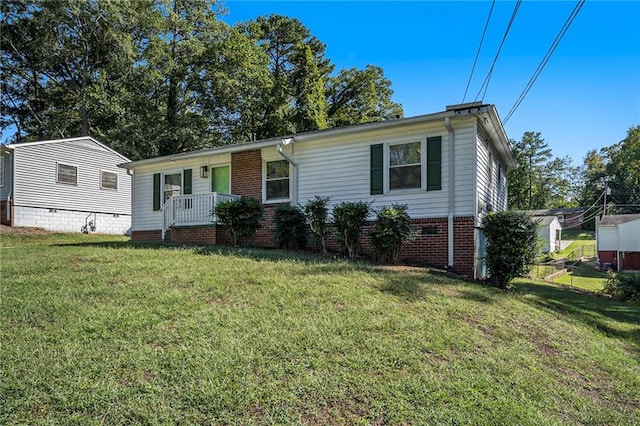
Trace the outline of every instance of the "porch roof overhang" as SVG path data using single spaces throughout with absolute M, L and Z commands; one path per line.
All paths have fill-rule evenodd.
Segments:
M 122 163 L 117 166 L 132 170 L 138 167 L 201 157 L 216 154 L 222 154 L 239 152 L 276 146 L 289 139 L 296 143 L 349 135 L 367 131 L 374 131 L 442 120 L 449 118 L 463 117 L 473 115 L 489 135 L 500 156 L 505 162 L 509 169 L 516 168 L 517 164 L 509 146 L 508 139 L 494 105 L 477 103 L 448 106 L 446 111 L 406 118 L 345 126 L 296 134 L 285 135 L 261 140 L 221 146 L 195 151 L 181 153 Z

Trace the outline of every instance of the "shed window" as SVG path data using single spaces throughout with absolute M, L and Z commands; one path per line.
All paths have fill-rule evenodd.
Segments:
M 422 142 L 416 142 L 393 145 L 389 146 L 389 190 L 397 189 L 420 188 L 422 180 Z
M 57 182 L 66 184 L 75 185 L 77 186 L 77 173 L 78 169 L 77 166 L 74 166 L 61 163 L 57 163 Z
M 290 187 L 290 167 L 288 161 L 284 160 L 280 160 L 278 161 L 270 161 L 266 162 L 265 185 L 266 200 L 270 200 L 289 199 Z
M 101 173 L 101 189 L 112 189 L 117 190 L 118 186 L 118 173 L 110 171 L 102 170 Z

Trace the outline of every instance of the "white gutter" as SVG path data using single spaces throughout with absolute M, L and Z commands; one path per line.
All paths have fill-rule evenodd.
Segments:
M 455 173 L 454 164 L 454 130 L 451 125 L 449 116 L 444 118 L 444 123 L 448 130 L 448 177 L 449 175 L 448 184 L 448 234 L 448 267 L 450 268 L 454 266 L 454 211 L 455 207 L 454 194 L 454 171 Z

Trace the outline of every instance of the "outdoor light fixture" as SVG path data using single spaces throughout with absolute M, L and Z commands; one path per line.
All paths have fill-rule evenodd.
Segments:
M 205 165 L 200 167 L 200 177 L 204 179 L 208 178 L 208 166 Z

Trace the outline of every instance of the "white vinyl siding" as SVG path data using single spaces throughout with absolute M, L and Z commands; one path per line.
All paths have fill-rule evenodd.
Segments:
M 298 165 L 297 185 L 298 195 L 297 202 L 303 204 L 317 195 L 330 197 L 329 208 L 344 201 L 358 201 L 371 202 L 374 210 L 394 203 L 407 204 L 409 216 L 416 218 L 445 217 L 448 212 L 448 193 L 446 189 L 449 181 L 447 152 L 449 146 L 445 125 L 430 123 L 403 129 L 396 129 L 394 133 L 369 132 L 349 138 L 339 138 L 303 143 L 293 147 L 293 156 Z M 387 147 L 396 143 L 423 141 L 432 136 L 442 136 L 442 191 L 426 191 L 421 188 L 397 190 L 388 190 L 388 166 L 385 166 L 385 179 L 386 194 L 370 195 L 370 146 L 382 143 Z M 474 187 L 470 178 L 469 182 L 456 181 L 456 194 L 470 193 L 473 198 Z M 462 145 L 468 143 L 456 136 L 456 143 Z M 468 151 L 473 155 L 473 147 Z M 460 151 L 465 151 L 461 146 Z
M 629 222 L 622 223 L 618 225 L 619 242 L 618 251 L 624 251 L 635 252 L 640 251 L 640 218 Z
M 1 154 L 0 155 L 0 188 L 5 186 L 5 178 L 4 174 L 5 168 L 4 163 L 5 165 L 5 156 Z
M 500 162 L 499 157 L 495 155 L 488 143 L 479 134 L 476 140 L 477 170 L 477 209 L 478 223 L 480 223 L 485 215 L 491 211 L 502 211 L 507 209 L 507 177 L 504 171 L 505 167 Z
M 126 161 L 124 157 L 120 156 L 89 139 L 18 145 L 13 149 L 15 173 L 14 194 L 14 205 L 21 206 L 130 215 L 131 211 L 131 176 L 123 169 L 119 169 L 117 165 Z M 58 183 L 58 163 L 77 166 L 77 185 Z M 100 191 L 102 169 L 117 170 L 119 186 L 119 191 Z

